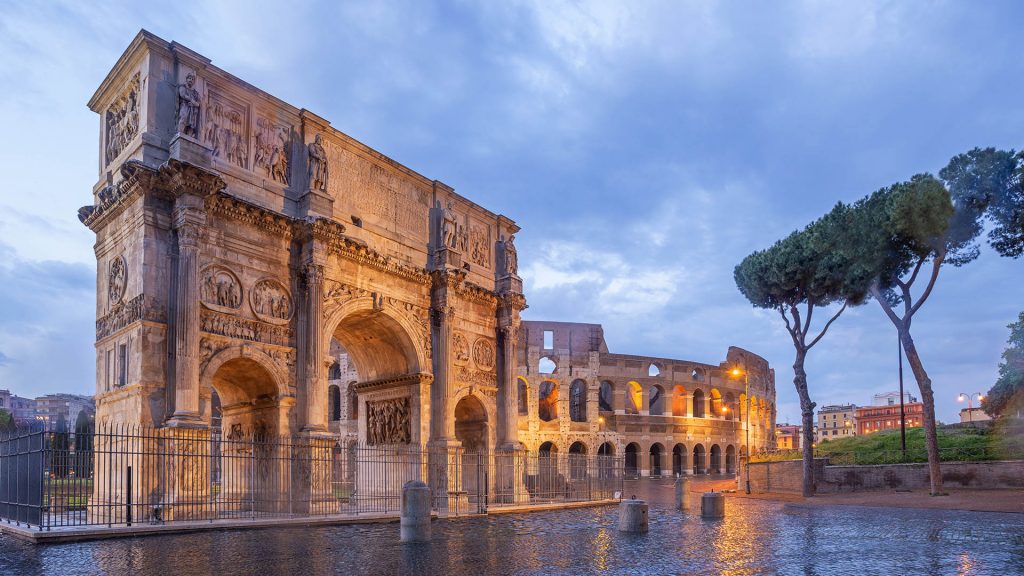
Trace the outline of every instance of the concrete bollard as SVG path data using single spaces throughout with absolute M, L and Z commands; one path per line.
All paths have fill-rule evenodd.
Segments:
M 701 516 L 704 518 L 724 518 L 725 514 L 725 498 L 723 493 L 717 492 L 707 492 L 702 495 L 701 504 Z
M 688 477 L 684 474 L 677 476 L 675 484 L 675 501 L 676 509 L 685 511 L 689 509 L 687 500 L 688 490 Z
M 431 537 L 431 502 L 430 489 L 423 481 L 413 480 L 405 483 L 403 487 L 400 511 L 400 542 L 429 542 Z
M 631 499 L 621 501 L 619 507 L 619 524 L 618 528 L 620 532 L 645 533 L 648 531 L 648 504 L 642 500 Z

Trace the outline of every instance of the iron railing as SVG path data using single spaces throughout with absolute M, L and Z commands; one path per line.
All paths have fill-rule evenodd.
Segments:
M 403 484 L 411 480 L 423 480 L 431 487 L 434 511 L 443 515 L 485 513 L 489 508 L 606 500 L 620 496 L 624 474 L 622 457 L 522 452 L 468 452 L 460 448 L 431 449 L 408 445 L 369 446 L 341 442 L 333 437 L 281 437 L 232 431 L 226 434 L 207 430 L 116 426 L 70 432 L 35 430 L 0 433 L 0 520 L 43 530 L 72 526 L 117 526 L 292 517 L 379 515 L 398 515 Z

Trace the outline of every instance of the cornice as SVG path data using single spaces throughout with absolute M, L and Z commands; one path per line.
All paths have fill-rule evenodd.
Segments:
M 209 214 L 238 221 L 256 228 L 264 230 L 275 236 L 290 240 L 293 233 L 293 219 L 286 216 L 235 197 L 222 191 L 208 197 L 206 207 Z

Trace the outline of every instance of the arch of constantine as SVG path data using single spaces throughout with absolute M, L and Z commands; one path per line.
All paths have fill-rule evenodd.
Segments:
M 738 420 L 719 409 L 742 405 L 741 384 L 725 381 L 724 364 L 741 361 L 757 372 L 751 443 L 770 443 L 774 378 L 763 359 L 734 348 L 721 366 L 608 354 L 599 325 L 520 322 L 525 305 L 514 240 L 518 224 L 465 198 L 439 180 L 427 178 L 342 133 L 316 114 L 290 105 L 221 70 L 201 55 L 143 31 L 135 38 L 88 104 L 101 117 L 98 174 L 91 204 L 80 209 L 78 218 L 96 234 L 97 283 L 96 360 L 97 425 L 130 424 L 159 430 L 183 446 L 215 429 L 234 439 L 250 436 L 303 437 L 326 450 L 339 440 L 367 446 L 457 447 L 483 453 L 529 450 L 625 454 L 642 475 L 666 469 L 673 450 L 683 445 L 683 461 L 692 463 L 696 446 L 722 457 L 722 470 L 740 447 Z M 176 468 L 179 498 L 198 498 L 182 474 L 197 472 L 187 461 Z M 549 374 L 538 372 L 540 356 L 549 356 L 555 367 Z M 542 341 L 546 329 L 556 333 L 550 350 Z M 443 461 L 430 474 L 445 476 Z

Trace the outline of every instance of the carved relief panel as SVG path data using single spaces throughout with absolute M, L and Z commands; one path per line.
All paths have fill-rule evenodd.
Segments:
M 367 402 L 367 445 L 393 444 L 408 444 L 411 440 L 410 411 L 409 398 L 405 397 L 377 401 Z
M 212 149 L 213 156 L 242 168 L 248 168 L 248 112 L 245 106 L 209 89 L 207 94 L 206 119 L 202 137 L 203 142 Z
M 200 299 L 204 306 L 211 309 L 230 313 L 239 309 L 242 302 L 242 286 L 236 275 L 228 269 L 219 265 L 211 265 L 204 269 L 201 276 Z
M 283 324 L 288 322 L 291 318 L 293 306 L 291 297 L 286 287 L 278 281 L 273 279 L 263 279 L 254 284 L 250 291 L 250 305 L 253 312 L 258 318 L 264 321 L 276 324 Z
M 113 161 L 125 148 L 130 141 L 139 133 L 139 108 L 138 101 L 140 93 L 140 74 L 136 73 L 120 97 L 111 104 L 105 115 L 106 126 L 105 131 L 105 157 L 107 165 Z
M 461 332 L 457 331 L 453 333 L 452 340 L 452 357 L 456 365 L 464 365 L 468 363 L 470 359 L 470 350 L 468 342 L 465 335 Z
M 468 254 L 471 262 L 477 265 L 487 268 L 491 268 L 491 261 L 492 243 L 489 227 L 472 222 L 469 227 L 468 240 Z
M 290 184 L 290 157 L 292 146 L 291 127 L 284 124 L 276 123 L 268 118 L 258 117 L 256 121 L 255 150 L 254 167 L 272 181 L 280 183 L 286 186 Z

